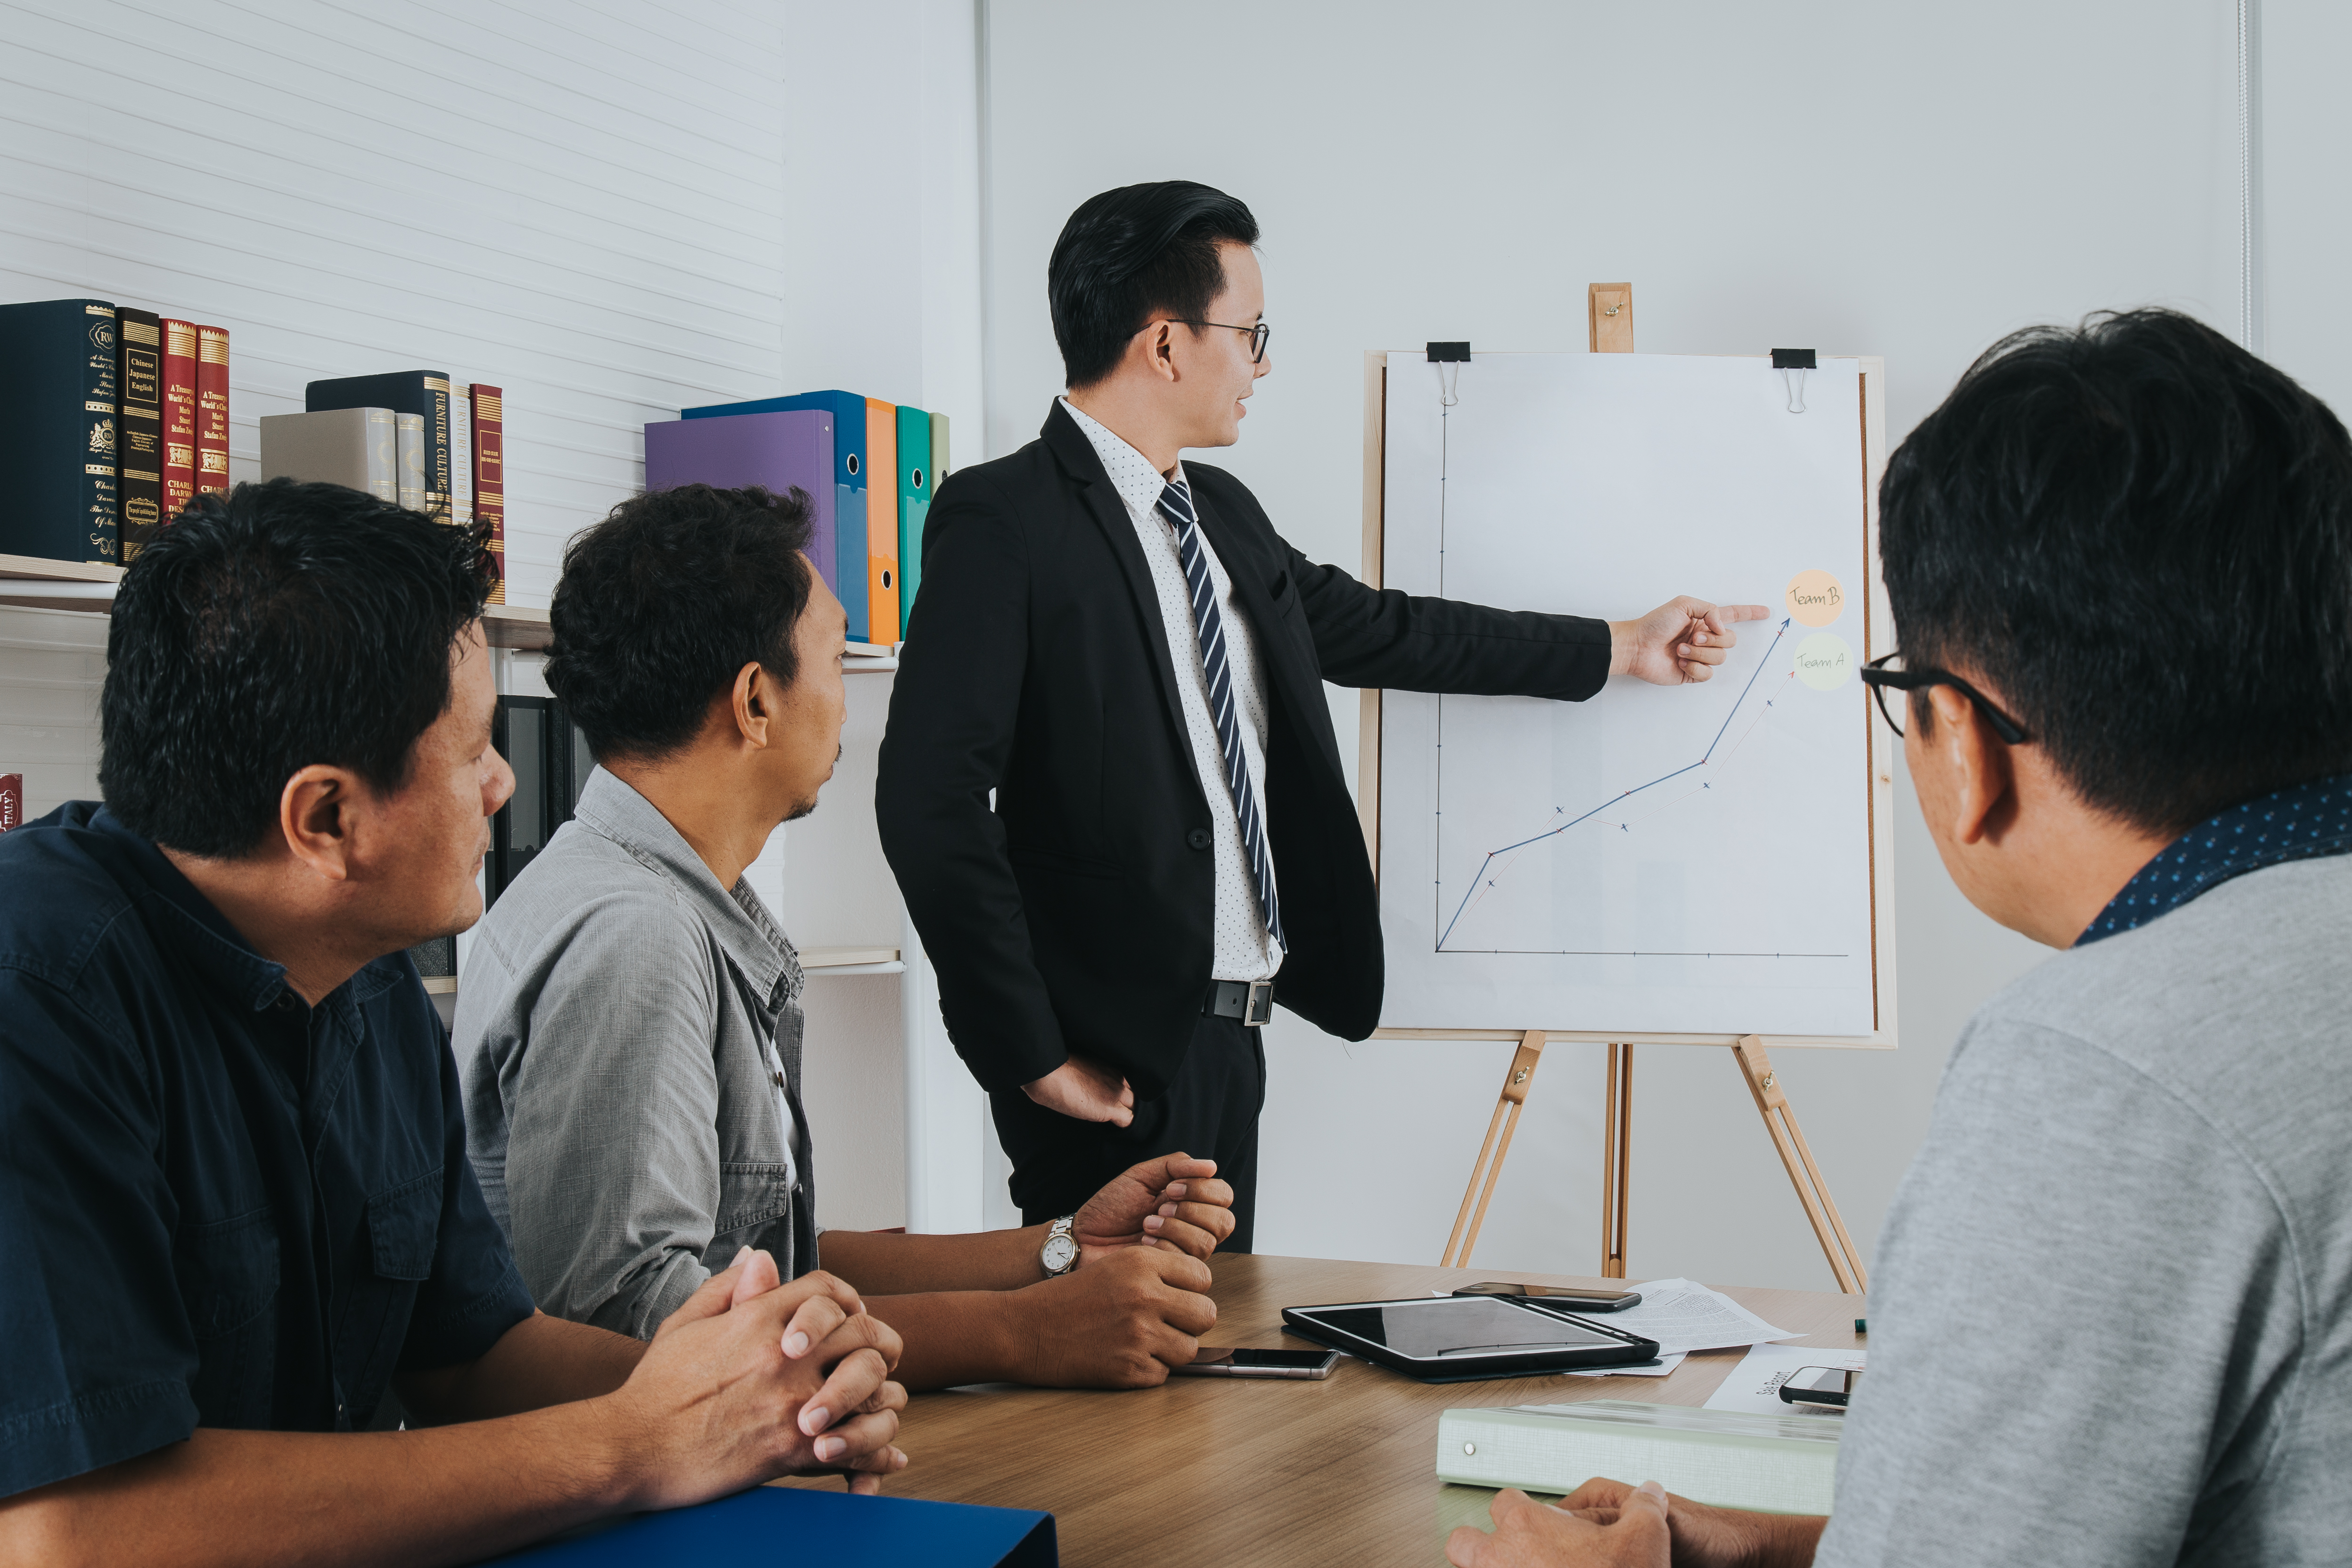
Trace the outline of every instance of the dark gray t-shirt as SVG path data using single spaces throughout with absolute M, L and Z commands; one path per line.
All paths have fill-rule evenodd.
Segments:
M 1870 1373 L 1846 1421 L 1833 1517 L 1816 1560 L 1825 1565 L 2316 1564 L 2352 1562 L 2352 857 L 2276 866 L 2235 879 L 2140 928 L 2056 957 L 1996 996 L 1966 1028 L 1940 1086 L 1927 1141 L 1901 1186 L 1886 1224 L 1871 1305 Z

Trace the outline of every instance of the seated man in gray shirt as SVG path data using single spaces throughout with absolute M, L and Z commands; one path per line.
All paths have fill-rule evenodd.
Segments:
M 551 607 L 554 639 L 545 676 L 598 760 L 575 812 L 477 927 L 454 1028 L 472 1163 L 524 1279 L 546 1312 L 646 1338 L 743 1248 L 764 1248 L 789 1278 L 817 1267 L 814 1168 L 799 1093 L 803 974 L 793 948 L 741 875 L 780 824 L 810 812 L 841 751 L 845 611 L 807 560 L 808 497 L 693 486 L 636 497 L 572 542 Z M 1191 1358 L 1215 1316 L 1206 1258 L 1234 1227 L 1230 1191 L 1210 1162 L 1175 1154 L 1138 1164 L 1070 1216 L 1024 1229 L 957 1237 L 828 1231 L 824 1263 L 907 1341 L 898 1376 L 912 1388 L 989 1381 L 1118 1386 L 1156 1384 Z
M 1940 1086 L 1928 1134 L 1886 1220 L 1871 1314 L 1870 1369 L 1845 1419 L 1832 1520 L 1746 1514 L 1596 1479 L 1553 1509 L 1503 1493 L 1495 1534 L 1457 1530 L 1448 1556 L 1474 1568 L 1586 1563 L 2219 1565 L 2343 1563 L 2352 1548 L 2352 442 L 2336 416 L 2287 377 L 2185 315 L 2146 310 L 2017 334 L 1983 357 L 1895 455 L 1882 488 L 1882 567 L 1902 651 L 1870 670 L 1946 868 L 1978 909 L 2063 952 L 1992 999 L 1962 1031 Z

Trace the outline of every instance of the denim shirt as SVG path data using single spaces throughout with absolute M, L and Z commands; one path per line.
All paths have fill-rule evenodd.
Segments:
M 624 781 L 596 768 L 574 813 L 478 925 L 461 979 L 454 1034 L 473 1165 L 527 1284 L 546 1312 L 644 1338 L 742 1247 L 766 1247 L 788 1279 L 816 1267 L 811 1154 L 799 1093 L 803 974 L 794 950 L 747 883 L 728 890 L 659 811 Z
M 439 1023 L 405 954 L 373 961 L 311 1007 L 157 848 L 93 803 L 75 803 L 0 837 L 0 1497 L 100 1468 L 185 1438 L 195 1426 L 323 1432 L 367 1426 L 394 1374 L 476 1361 L 533 1310 L 467 1163 L 457 1082 Z

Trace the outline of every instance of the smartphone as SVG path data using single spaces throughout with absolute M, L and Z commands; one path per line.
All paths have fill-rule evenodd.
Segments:
M 1247 1349 L 1201 1347 L 1192 1363 L 1174 1369 L 1173 1375 L 1322 1380 L 1328 1376 L 1339 1357 L 1339 1352 L 1328 1350 Z
M 1780 1399 L 1791 1405 L 1846 1408 L 1853 1392 L 1858 1387 L 1863 1372 L 1824 1367 L 1805 1367 L 1800 1369 L 1783 1383 L 1779 1391 Z
M 1549 1304 L 1581 1311 L 1605 1312 L 1623 1310 L 1638 1304 L 1643 1299 L 1640 1291 L 1596 1288 L 1570 1288 L 1491 1281 L 1478 1283 L 1456 1289 L 1451 1293 L 1455 1296 L 1514 1297 L 1543 1300 Z

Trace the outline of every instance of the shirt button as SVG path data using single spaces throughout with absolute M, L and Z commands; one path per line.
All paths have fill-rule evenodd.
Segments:
M 1193 850 L 1203 850 L 1209 848 L 1213 841 L 1213 836 L 1208 829 L 1197 827 L 1187 833 L 1186 841 Z
M 293 993 L 289 989 L 281 991 L 275 1004 L 276 1008 L 282 1012 L 291 1012 L 296 1005 L 296 999 Z

